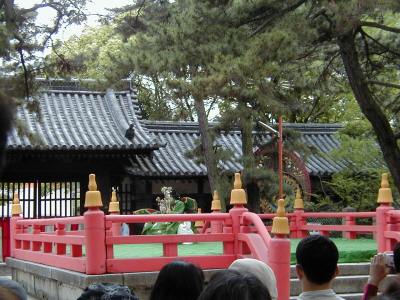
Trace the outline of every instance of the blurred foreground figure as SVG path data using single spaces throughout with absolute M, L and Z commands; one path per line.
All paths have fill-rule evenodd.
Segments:
M 27 295 L 23 287 L 15 281 L 7 279 L 0 279 L 0 300 L 27 300 Z

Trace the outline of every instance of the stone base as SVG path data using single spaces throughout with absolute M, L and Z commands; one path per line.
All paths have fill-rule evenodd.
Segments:
M 57 300 L 74 300 L 78 298 L 86 287 L 93 283 L 116 283 L 129 286 L 141 300 L 149 299 L 151 289 L 158 275 L 158 272 L 125 273 L 98 275 L 89 275 L 30 262 L 12 258 L 7 258 L 6 262 L 11 269 L 12 279 L 20 283 L 30 295 L 40 299 Z M 207 281 L 216 270 L 206 270 L 205 275 Z

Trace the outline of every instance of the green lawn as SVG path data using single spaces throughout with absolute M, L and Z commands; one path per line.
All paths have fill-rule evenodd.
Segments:
M 359 239 L 355 240 L 337 239 L 332 239 L 338 247 L 340 255 L 339 262 L 358 262 L 369 261 L 372 256 L 376 253 L 376 242 L 371 239 Z M 115 257 L 122 258 L 147 257 L 156 257 L 162 255 L 162 244 L 141 244 L 139 245 L 116 245 L 114 248 Z M 222 254 L 222 243 L 214 242 L 209 243 L 202 243 L 183 245 L 178 245 L 178 252 L 179 256 L 198 255 Z M 300 240 L 298 239 L 291 239 L 292 264 L 296 261 L 294 255 L 296 247 Z

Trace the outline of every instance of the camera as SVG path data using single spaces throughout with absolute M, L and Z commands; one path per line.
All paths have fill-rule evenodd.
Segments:
M 385 263 L 386 265 L 389 269 L 389 273 L 391 274 L 395 274 L 396 272 L 394 262 L 394 257 L 393 253 L 387 252 L 389 253 L 384 253 L 385 255 Z

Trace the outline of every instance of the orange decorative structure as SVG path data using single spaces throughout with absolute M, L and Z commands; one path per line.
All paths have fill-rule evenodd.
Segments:
M 116 192 L 114 190 L 112 193 L 111 199 L 109 205 L 109 213 L 120 213 L 119 202 L 117 198 Z
M 235 173 L 234 187 L 232 191 L 231 192 L 230 204 L 235 206 L 239 206 L 246 205 L 247 203 L 247 198 L 245 190 L 242 187 L 242 183 L 240 173 Z
M 382 176 L 381 182 L 381 186 L 379 190 L 377 201 L 378 204 L 389 204 L 393 203 L 393 198 L 391 189 L 389 185 L 388 174 L 389 173 L 383 173 Z
M 289 226 L 289 222 L 285 212 L 284 201 L 283 199 L 279 199 L 278 202 L 277 216 L 273 219 L 272 231 L 271 232 L 277 235 L 286 235 L 290 233 Z
M 213 199 L 211 205 L 211 211 L 216 212 L 221 211 L 221 204 L 217 190 L 215 190 L 213 194 Z
M 301 192 L 299 188 L 298 190 L 297 188 L 296 195 L 294 203 L 294 209 L 297 209 L 304 210 L 304 204 L 303 200 L 301 196 Z
M 15 191 L 13 199 L 12 204 L 11 212 L 12 216 L 20 216 L 20 215 L 22 212 L 21 205 L 19 201 L 18 193 L 16 192 Z
M 95 178 L 95 174 L 90 174 L 89 177 L 88 191 L 86 192 L 85 201 L 85 208 L 98 208 L 103 206 L 100 193 L 97 189 L 97 184 Z
M 199 229 L 200 229 L 204 226 L 204 222 L 203 220 L 199 220 L 195 222 L 195 227 Z M 202 212 L 201 208 L 198 208 L 197 213 L 199 214 L 203 213 Z

